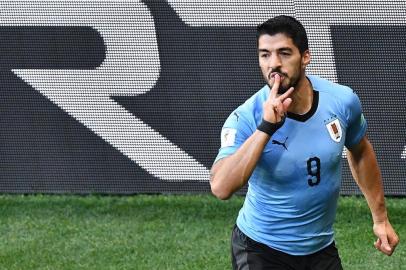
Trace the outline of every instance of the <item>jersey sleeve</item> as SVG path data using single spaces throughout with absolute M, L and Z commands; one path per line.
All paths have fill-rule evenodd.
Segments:
M 233 112 L 229 116 L 223 126 L 221 132 L 221 146 L 217 156 L 214 163 L 221 159 L 229 156 L 235 153 L 244 142 L 250 137 L 253 132 L 249 121 L 238 109 Z
M 361 139 L 365 136 L 367 125 L 367 123 L 362 112 L 361 102 L 355 92 L 352 92 L 349 97 L 347 101 L 348 101 L 347 108 L 347 115 L 348 125 L 345 142 L 345 147 L 349 148 L 359 143 Z

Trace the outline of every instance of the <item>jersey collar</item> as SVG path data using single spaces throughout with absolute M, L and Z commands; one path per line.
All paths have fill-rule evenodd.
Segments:
M 313 92 L 313 96 L 312 105 L 310 109 L 307 113 L 303 114 L 296 114 L 291 112 L 287 112 L 287 117 L 301 122 L 305 122 L 306 121 L 314 115 L 317 110 L 319 102 L 319 92 L 313 89 L 315 88 L 312 85 Z M 312 83 L 311 81 L 308 77 L 308 79 L 311 85 Z

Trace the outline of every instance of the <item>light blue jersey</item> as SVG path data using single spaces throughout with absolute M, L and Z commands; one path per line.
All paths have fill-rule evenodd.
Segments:
M 331 244 L 334 239 L 333 228 L 341 180 L 341 165 L 343 146 L 350 147 L 356 145 L 366 133 L 366 122 L 363 117 L 359 98 L 350 88 L 313 76 L 308 76 L 315 91 L 311 110 L 305 115 L 288 114 L 284 124 L 270 139 L 250 179 L 244 204 L 238 215 L 237 224 L 241 231 L 254 240 L 291 255 L 307 255 L 318 251 Z M 266 85 L 231 114 L 223 126 L 221 139 L 223 144 L 215 161 L 233 154 L 255 131 L 262 120 L 263 112 L 262 104 L 268 97 L 270 90 Z

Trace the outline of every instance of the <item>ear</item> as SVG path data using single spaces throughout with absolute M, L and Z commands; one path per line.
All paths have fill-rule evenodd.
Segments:
M 303 52 L 301 58 L 302 56 L 302 67 L 305 68 L 306 68 L 308 64 L 310 64 L 311 57 L 310 52 L 311 51 L 307 50 Z

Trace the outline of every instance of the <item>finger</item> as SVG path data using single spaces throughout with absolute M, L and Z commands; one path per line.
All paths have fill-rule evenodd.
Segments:
M 381 242 L 379 238 L 374 242 L 374 244 L 375 248 L 379 250 L 379 248 L 381 244 Z
M 377 249 L 381 251 L 383 253 L 390 256 L 393 252 L 393 251 L 388 242 L 387 236 L 385 235 L 381 235 L 383 236 L 379 236 L 379 238 L 376 243 L 376 245 Z
M 288 107 L 291 105 L 292 101 L 292 100 L 291 98 L 287 98 L 282 102 L 283 104 L 283 108 L 284 112 L 287 112 L 288 111 Z
M 398 244 L 398 242 L 389 242 L 390 248 L 391 246 L 392 251 L 394 251 Z
M 399 238 L 396 233 L 395 233 L 393 229 L 388 233 L 388 240 L 389 244 L 392 248 L 393 249 L 397 246 L 399 242 Z
M 383 234 L 380 238 L 382 243 L 381 244 L 382 249 L 386 250 L 386 251 L 390 252 L 392 249 L 389 244 L 388 239 L 386 233 L 384 236 Z
M 393 254 L 393 250 L 392 249 L 388 250 L 386 250 L 386 249 L 381 247 L 381 248 L 378 249 L 379 251 L 388 256 L 391 256 Z
M 280 84 L 280 78 L 279 74 L 276 74 L 274 77 L 274 83 L 271 89 L 270 95 L 269 98 L 274 99 L 277 97 L 278 91 Z
M 282 102 L 284 100 L 291 95 L 293 93 L 294 89 L 292 86 L 291 88 L 290 88 L 283 94 L 278 97 Z
M 278 115 L 281 119 L 283 117 L 285 113 L 283 104 L 282 102 L 278 102 L 277 104 L 276 111 Z M 280 120 L 279 118 L 277 119 Z

